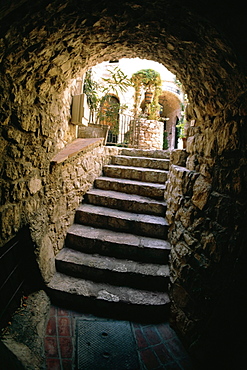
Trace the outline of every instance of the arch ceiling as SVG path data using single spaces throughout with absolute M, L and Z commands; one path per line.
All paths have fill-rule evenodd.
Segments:
M 64 87 L 67 80 L 79 73 L 84 69 L 104 60 L 125 57 L 140 57 L 154 60 L 163 64 L 181 80 L 190 99 L 198 106 L 203 105 L 209 113 L 213 114 L 230 102 L 234 103 L 242 93 L 245 81 L 240 74 L 240 62 L 237 58 L 238 51 L 243 49 L 243 45 L 238 38 L 233 51 L 232 43 L 236 37 L 233 31 L 229 33 L 226 16 L 226 6 L 222 7 L 207 2 L 199 3 L 192 1 L 124 1 L 120 4 L 113 1 L 86 1 L 79 2 L 75 0 L 37 1 L 26 1 L 4 2 L 0 10 L 1 57 L 3 74 L 9 79 L 18 79 L 26 74 L 30 85 L 35 84 L 39 91 L 43 89 L 37 81 L 50 80 L 50 84 L 58 91 Z M 233 7 L 231 14 L 236 17 Z M 230 42 L 225 39 L 231 35 Z M 239 25 L 235 24 L 238 32 Z
M 62 125 L 65 132 L 69 131 L 70 101 L 64 102 L 64 92 L 74 78 L 81 75 L 86 69 L 105 60 L 135 57 L 150 59 L 164 64 L 182 83 L 189 100 L 188 119 L 196 122 L 191 126 L 187 144 L 188 156 L 184 172 L 174 169 L 174 175 L 170 175 L 170 193 L 179 200 L 169 202 L 167 216 L 175 228 L 172 232 L 172 243 L 181 253 L 184 265 L 177 271 L 177 257 L 173 257 L 177 284 L 182 284 L 178 294 L 174 283 L 175 311 L 183 335 L 190 337 L 190 342 L 195 344 L 200 331 L 206 328 L 214 334 L 214 319 L 208 326 L 208 319 L 212 318 L 211 305 L 218 300 L 218 292 L 225 291 L 222 308 L 217 317 L 221 316 L 232 297 L 226 289 L 225 280 L 246 282 L 246 270 L 241 265 L 243 280 L 237 269 L 241 260 L 246 260 L 246 129 L 247 95 L 246 91 L 247 23 L 245 19 L 245 2 L 238 0 L 231 1 L 193 0 L 124 0 L 120 3 L 115 0 L 2 0 L 0 6 L 0 118 L 2 133 L 0 137 L 0 171 L 3 176 L 2 207 L 1 223 L 5 230 L 4 238 L 8 238 L 23 224 L 29 222 L 33 225 L 45 271 L 49 268 L 45 258 L 47 249 L 53 256 L 53 240 L 60 246 L 62 239 L 57 240 L 59 227 L 64 230 L 64 225 L 50 225 L 54 205 L 61 201 L 62 207 L 61 215 L 70 210 L 71 194 L 68 194 L 67 208 L 64 212 L 64 200 L 56 187 L 63 188 L 59 174 L 50 173 L 50 160 L 54 154 Z M 185 248 L 180 248 L 179 240 L 174 237 L 184 234 Z M 190 234 L 184 233 L 180 226 L 188 222 Z M 205 301 L 208 292 L 212 293 L 212 300 Z M 229 305 L 227 318 L 233 318 Z M 184 318 L 197 317 L 193 323 Z M 59 222 L 65 222 L 68 218 L 60 217 Z M 192 292 L 195 298 L 194 304 L 190 299 Z M 192 287 L 188 287 L 187 281 L 193 281 Z M 233 284 L 232 293 L 236 293 Z M 180 292 L 186 293 L 180 298 Z M 210 256 L 205 259 L 205 252 Z

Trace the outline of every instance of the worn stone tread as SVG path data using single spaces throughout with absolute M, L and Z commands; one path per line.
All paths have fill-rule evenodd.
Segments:
M 169 273 L 168 260 L 171 246 L 167 240 L 168 224 L 165 218 L 166 206 L 164 196 L 169 165 L 169 153 L 164 151 L 136 150 L 133 155 L 127 150 L 122 150 L 120 155 L 113 156 L 111 164 L 103 167 L 103 175 L 95 180 L 94 187 L 85 194 L 84 201 L 76 210 L 75 222 L 68 230 L 65 242 L 65 246 L 56 257 L 56 272 L 47 287 L 53 303 L 101 315 L 139 319 L 164 320 L 164 315 L 168 314 L 170 302 L 167 292 L 169 281 Z
M 138 156 L 138 157 L 142 156 L 154 158 L 169 159 L 170 159 L 170 153 L 172 153 L 168 150 L 147 149 L 143 149 L 127 148 L 122 148 L 121 153 L 122 155 L 131 156 Z
M 105 206 L 111 208 L 116 208 L 125 211 L 129 211 L 137 213 L 143 213 L 164 216 L 166 211 L 166 201 L 161 201 L 155 200 L 151 198 L 142 196 L 135 194 L 130 194 L 108 190 L 104 190 L 95 188 L 89 190 L 85 195 L 84 199 L 89 203 L 101 206 Z
M 130 288 L 129 287 L 115 286 L 108 284 L 100 283 L 96 283 L 89 280 L 86 280 L 69 276 L 56 272 L 51 280 L 48 284 L 48 289 L 59 292 L 68 293 L 71 295 L 71 300 L 75 296 L 79 296 L 83 298 L 92 298 L 106 302 L 119 303 L 123 303 L 143 306 L 161 306 L 169 304 L 170 300 L 168 294 L 165 292 L 154 292 Z
M 166 240 L 153 238 L 121 232 L 106 229 L 98 228 L 78 224 L 74 224 L 69 227 L 66 239 L 66 244 L 69 248 L 73 248 L 79 250 L 89 253 L 96 253 L 104 255 L 113 256 L 119 258 L 126 258 L 134 260 L 158 263 L 168 263 L 168 256 L 170 252 L 170 243 Z
M 133 213 L 110 208 L 93 205 L 84 203 L 79 206 L 76 211 L 75 221 L 78 223 L 96 227 L 108 228 L 120 231 L 131 232 L 136 234 L 160 238 L 167 237 L 168 224 L 165 218 L 163 217 L 151 215 Z
M 142 263 L 137 261 L 127 260 L 122 260 L 112 257 L 104 256 L 96 254 L 92 255 L 67 248 L 63 248 L 56 257 L 56 270 L 67 275 L 94 281 L 97 282 L 102 282 L 120 286 L 127 286 L 140 289 L 159 291 L 166 291 L 168 286 L 169 278 L 169 269 L 168 265 L 162 264 Z
M 63 248 L 56 257 L 56 260 L 70 263 L 76 265 L 81 266 L 85 266 L 97 269 L 106 270 L 122 273 L 139 274 L 146 276 L 169 277 L 169 269 L 168 265 L 146 263 L 129 260 L 123 260 L 112 257 L 101 256 L 96 254 L 92 255 L 74 250 L 69 248 Z
M 169 169 L 169 159 L 157 158 L 149 157 L 145 157 L 122 155 L 115 155 L 117 156 L 112 156 L 112 164 L 116 165 L 120 165 L 138 167 L 142 167 L 154 169 L 167 170 Z
M 96 213 L 100 215 L 104 215 L 111 216 L 121 219 L 127 219 L 133 221 L 141 221 L 153 223 L 157 223 L 161 225 L 168 226 L 168 224 L 165 218 L 157 216 L 149 215 L 145 215 L 135 213 L 112 209 L 107 207 L 96 206 L 88 204 L 82 203 L 77 209 L 78 212 L 82 211 L 92 213 Z
M 95 187 L 107 190 L 111 190 L 120 192 L 124 192 L 130 194 L 137 194 L 143 196 L 150 197 L 156 199 L 163 199 L 166 186 L 163 184 L 133 180 L 129 179 L 125 179 L 103 176 L 96 178 L 94 185 Z
M 164 170 L 151 169 L 149 168 L 141 167 L 125 166 L 115 165 L 109 164 L 111 165 L 105 165 L 103 168 L 103 173 L 107 176 L 111 177 L 124 178 L 141 181 L 150 182 L 161 183 L 165 183 L 167 179 L 168 171 Z

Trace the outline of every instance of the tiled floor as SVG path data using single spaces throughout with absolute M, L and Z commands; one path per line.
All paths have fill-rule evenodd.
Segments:
M 152 325 L 148 325 L 132 323 L 136 339 L 140 359 L 144 370 L 164 369 L 169 370 L 192 370 L 193 367 L 189 357 L 176 334 L 170 327 L 168 323 L 164 323 Z M 49 320 L 47 326 L 45 339 L 46 367 L 47 370 L 66 370 L 75 369 L 74 365 L 75 361 L 75 325 L 77 317 L 86 315 L 72 311 L 65 310 L 51 305 Z

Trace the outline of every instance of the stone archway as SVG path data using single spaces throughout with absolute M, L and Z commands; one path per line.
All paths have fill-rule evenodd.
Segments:
M 168 120 L 165 123 L 166 130 L 168 143 L 168 148 L 173 149 L 177 146 L 175 146 L 176 134 L 176 127 L 177 121 L 181 116 L 181 102 L 179 98 L 175 93 L 168 91 L 163 91 L 160 97 L 159 98 L 159 102 L 163 107 L 161 117 L 164 117 Z
M 62 208 L 64 203 L 71 209 L 73 201 L 64 191 L 62 184 L 70 188 L 70 179 L 54 179 L 49 162 L 57 150 L 57 142 L 60 137 L 64 137 L 64 143 L 72 141 L 74 136 L 73 127 L 69 123 L 70 113 L 68 109 L 70 96 L 64 93 L 71 79 L 82 74 L 85 69 L 104 60 L 138 56 L 160 62 L 177 75 L 184 87 L 190 103 L 189 114 L 190 125 L 187 149 L 188 157 L 185 169 L 172 168 L 168 192 L 176 194 L 176 199 L 169 204 L 168 217 L 172 225 L 170 235 L 173 248 L 171 261 L 172 281 L 171 289 L 173 321 L 190 348 L 204 357 L 203 348 L 207 347 L 211 354 L 209 328 L 213 329 L 221 314 L 230 290 L 235 293 L 237 285 L 245 276 L 241 269 L 244 256 L 246 192 L 246 82 L 244 68 L 244 41 L 240 34 L 242 23 L 237 20 L 242 9 L 231 9 L 229 16 L 235 23 L 235 32 L 229 32 L 225 23 L 226 4 L 223 10 L 211 3 L 200 6 L 192 1 L 185 5 L 180 1 L 150 1 L 138 2 L 130 1 L 119 4 L 113 1 L 48 1 L 13 1 L 9 5 L 1 4 L 0 19 L 1 101 L 0 105 L 1 129 L 0 147 L 2 184 L 1 207 L 2 244 L 9 239 L 25 223 L 31 224 L 33 234 L 41 256 L 48 254 L 51 261 L 64 234 L 63 228 L 55 219 L 55 209 Z M 219 326 L 220 331 L 224 325 L 224 319 Z M 64 219 L 63 224 L 69 224 L 69 219 Z

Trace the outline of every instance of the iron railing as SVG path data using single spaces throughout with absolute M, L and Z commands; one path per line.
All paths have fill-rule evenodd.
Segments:
M 120 114 L 119 117 L 119 121 L 117 133 L 116 134 L 116 129 L 112 130 L 110 128 L 107 139 L 107 144 L 110 145 L 114 144 L 115 145 L 128 145 L 130 141 L 130 133 L 131 121 L 134 118 L 130 115 Z

